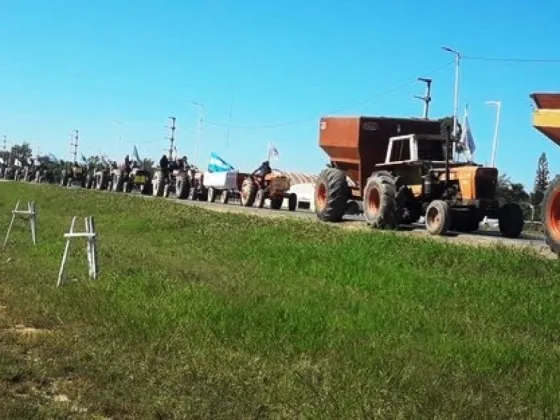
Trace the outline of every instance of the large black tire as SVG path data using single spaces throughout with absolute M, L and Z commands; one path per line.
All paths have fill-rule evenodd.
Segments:
M 298 202 L 297 200 L 297 196 L 295 193 L 291 193 L 288 197 L 288 207 L 289 211 L 296 211 Z
M 274 197 L 270 198 L 270 208 L 274 210 L 278 210 L 281 209 L 284 199 L 284 197 Z
M 445 235 L 451 227 L 452 221 L 451 212 L 449 206 L 445 201 L 439 200 L 433 200 L 428 206 L 425 217 L 426 221 L 426 230 L 432 235 Z
M 96 176 L 96 183 L 95 188 L 98 190 L 102 190 L 105 185 L 105 180 L 106 178 L 104 173 L 99 174 L 101 175 Z
M 215 201 L 217 197 L 217 192 L 214 188 L 210 187 L 208 190 L 208 196 L 207 201 L 211 202 L 211 203 L 215 202 Z
M 452 219 L 451 226 L 450 230 L 461 233 L 470 233 L 479 230 L 481 220 L 477 214 L 473 212 L 468 212 L 456 211 L 452 213 Z
M 499 209 L 498 216 L 499 228 L 502 236 L 509 238 L 518 238 L 522 233 L 524 225 L 524 216 L 521 207 L 515 203 L 506 203 Z
M 147 181 L 144 184 L 140 185 L 140 193 L 143 195 L 151 195 L 153 186 L 151 182 Z
M 389 175 L 384 173 L 374 173 L 368 180 L 365 187 L 363 196 L 364 216 L 366 222 L 375 228 L 382 229 L 395 229 L 399 223 L 399 218 L 396 197 L 396 191 L 393 178 Z
M 124 178 L 123 176 L 119 174 L 120 175 L 114 175 L 113 178 L 113 191 L 118 192 L 123 192 L 124 182 Z
M 86 177 L 86 181 L 85 185 L 86 189 L 91 189 L 93 184 L 93 176 L 89 174 Z
M 545 193 L 542 203 L 541 218 L 544 229 L 545 238 L 550 248 L 555 254 L 560 255 L 560 176 L 557 176 L 550 184 Z
M 197 196 L 197 199 L 200 201 L 207 201 L 208 199 L 208 189 L 203 187 L 201 187 Z
M 249 207 L 254 204 L 258 188 L 257 185 L 251 177 L 247 177 L 243 182 L 241 189 L 240 200 L 240 204 L 245 207 Z
M 188 178 L 185 174 L 181 174 L 176 177 L 175 189 L 176 195 L 178 199 L 186 199 L 189 195 L 190 188 L 190 184 Z
M 344 172 L 335 168 L 327 168 L 321 172 L 316 182 L 315 189 L 314 203 L 315 207 L 315 212 L 318 218 L 323 221 L 334 222 L 340 222 L 343 218 L 348 206 L 348 201 L 350 197 L 350 189 Z

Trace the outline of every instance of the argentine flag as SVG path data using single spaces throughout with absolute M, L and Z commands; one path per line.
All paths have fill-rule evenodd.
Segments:
M 225 161 L 215 153 L 211 153 L 209 162 L 208 167 L 208 172 L 224 172 L 231 171 L 235 170 L 235 168 Z

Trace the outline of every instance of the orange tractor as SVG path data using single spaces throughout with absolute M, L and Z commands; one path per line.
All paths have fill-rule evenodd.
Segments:
M 537 108 L 533 113 L 533 126 L 542 133 L 558 145 L 560 145 L 560 93 L 534 93 L 530 95 L 534 102 Z M 545 239 L 551 249 L 555 254 L 560 255 L 560 176 L 557 176 L 550 184 L 545 194 L 542 204 L 542 210 L 541 219 L 543 224 Z
M 297 207 L 297 196 L 293 193 L 288 192 L 291 186 L 290 180 L 287 176 L 273 172 L 263 176 L 261 175 L 252 174 L 246 177 L 243 182 L 240 189 L 240 205 L 248 207 L 255 205 L 259 208 L 263 208 L 266 199 L 270 199 L 270 208 L 274 210 L 279 210 L 284 202 L 284 198 L 288 200 L 288 207 L 289 211 L 295 211 Z
M 496 198 L 498 172 L 496 168 L 454 161 L 453 156 L 454 144 L 458 143 L 459 134 L 451 136 L 452 118 L 437 120 L 413 118 L 361 117 L 328 117 L 321 119 L 319 145 L 330 157 L 330 166 L 320 174 L 315 188 L 315 211 L 318 218 L 323 221 L 338 222 L 348 213 L 358 213 L 361 206 L 365 220 L 373 227 L 381 229 L 396 229 L 399 225 L 416 223 L 423 216 L 429 233 L 433 235 L 443 235 L 448 231 L 469 232 L 476 231 L 484 217 L 497 218 L 502 236 L 513 238 L 519 237 L 523 229 L 524 220 L 521 208 L 512 202 L 501 206 Z

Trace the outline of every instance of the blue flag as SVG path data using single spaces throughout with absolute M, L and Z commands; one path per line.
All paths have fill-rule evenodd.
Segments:
M 210 155 L 210 158 L 207 170 L 209 171 L 207 172 L 225 172 L 235 170 L 235 168 L 220 157 L 216 154 L 212 152 Z

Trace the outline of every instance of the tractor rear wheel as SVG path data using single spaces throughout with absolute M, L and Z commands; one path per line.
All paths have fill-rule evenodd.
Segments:
M 522 233 L 524 225 L 524 216 L 521 207 L 515 203 L 506 203 L 499 209 L 498 216 L 499 228 L 502 236 L 509 238 L 518 238 Z
M 439 200 L 433 200 L 428 206 L 425 217 L 426 221 L 426 230 L 432 235 L 445 235 L 450 228 L 451 224 L 451 212 L 449 206 L 445 201 Z
M 338 222 L 342 220 L 347 208 L 348 199 L 350 198 L 350 189 L 344 172 L 335 168 L 326 168 L 319 176 L 316 182 L 315 189 L 315 212 L 318 218 L 323 221 L 334 222 Z
M 545 237 L 550 248 L 555 254 L 560 255 L 560 176 L 557 176 L 550 184 L 545 194 L 542 204 L 542 211 L 541 220 L 543 221 Z
M 257 193 L 258 188 L 256 184 L 252 178 L 249 177 L 244 180 L 241 188 L 240 201 L 242 206 L 249 207 L 254 204 Z
M 385 174 L 373 174 L 368 180 L 364 190 L 364 216 L 367 223 L 376 228 L 385 229 L 395 229 L 398 225 L 398 214 L 396 198 L 396 191 L 393 178 L 389 175 Z

